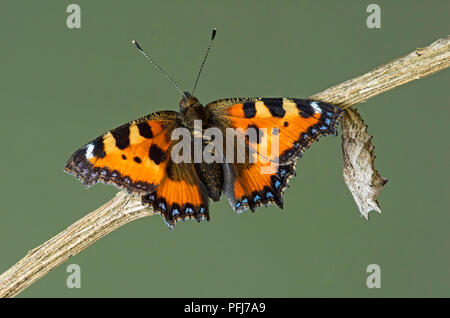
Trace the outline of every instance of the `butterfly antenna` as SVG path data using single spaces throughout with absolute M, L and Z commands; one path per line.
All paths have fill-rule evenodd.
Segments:
M 197 77 L 192 91 L 192 96 L 196 88 L 202 71 L 207 58 L 213 42 L 216 35 L 216 29 L 215 27 L 212 31 L 211 39 L 210 40 L 207 48 L 206 53 L 203 60 Z
M 162 73 L 168 80 L 181 94 L 184 98 L 185 99 L 187 99 L 187 97 L 171 77 L 159 66 L 148 56 L 138 43 L 137 41 L 133 40 L 132 42 L 139 51 L 152 63 L 154 67 Z

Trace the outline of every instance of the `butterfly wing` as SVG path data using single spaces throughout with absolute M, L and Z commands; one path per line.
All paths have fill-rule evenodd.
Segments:
M 154 113 L 121 126 L 95 139 L 81 148 L 72 155 L 65 166 L 65 171 L 74 175 L 87 187 L 98 182 L 112 184 L 131 193 L 142 195 L 143 203 L 153 206 L 155 212 L 161 214 L 170 226 L 180 219 L 193 218 L 198 220 L 209 219 L 207 198 L 204 194 L 204 188 L 199 179 L 193 165 L 184 163 L 176 164 L 172 161 L 171 150 L 174 143 L 171 139 L 172 130 L 180 126 L 176 112 L 168 111 Z
M 212 115 L 213 119 L 221 129 L 232 128 L 246 132 L 250 127 L 257 131 L 257 138 L 247 139 L 247 147 L 253 155 L 253 162 L 235 163 L 226 163 L 224 167 L 224 191 L 234 209 L 239 212 L 271 203 L 282 207 L 282 195 L 287 185 L 289 180 L 295 173 L 296 162 L 313 141 L 318 140 L 320 136 L 329 134 L 336 135 L 336 126 L 341 116 L 342 110 L 337 106 L 314 100 L 282 98 L 237 98 L 220 100 L 210 103 L 206 107 Z M 277 140 L 277 148 L 274 144 L 273 140 Z
M 95 139 L 81 148 L 72 155 L 66 164 L 65 171 L 74 175 L 87 187 L 98 182 L 112 184 L 131 193 L 139 194 L 152 192 L 159 185 L 165 174 L 165 169 L 168 159 L 166 153 L 170 145 L 170 134 L 174 127 L 176 119 L 176 112 L 157 112 L 119 127 Z

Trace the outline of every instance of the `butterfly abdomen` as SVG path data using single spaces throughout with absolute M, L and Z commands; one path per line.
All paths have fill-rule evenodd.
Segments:
M 215 201 L 219 201 L 221 194 L 223 186 L 223 182 L 222 165 L 219 163 L 209 163 L 203 162 L 195 165 L 195 167 L 200 179 L 205 186 L 207 190 L 208 194 L 211 199 Z

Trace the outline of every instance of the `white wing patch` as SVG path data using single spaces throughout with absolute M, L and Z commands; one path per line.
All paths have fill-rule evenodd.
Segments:
M 88 144 L 86 147 L 86 153 L 85 155 L 87 159 L 91 159 L 93 156 L 94 147 L 96 147 L 92 144 Z
M 310 105 L 312 106 L 315 111 L 315 113 L 320 113 L 321 115 L 322 111 L 318 104 L 316 103 L 318 102 L 312 101 Z

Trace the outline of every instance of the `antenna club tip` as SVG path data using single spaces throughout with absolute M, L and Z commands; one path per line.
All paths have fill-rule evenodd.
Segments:
M 136 40 L 132 40 L 132 44 L 136 46 L 135 47 L 141 51 L 142 51 L 142 49 Z
M 215 28 L 213 28 L 211 37 L 211 41 L 214 40 L 214 39 L 216 35 L 217 29 Z

